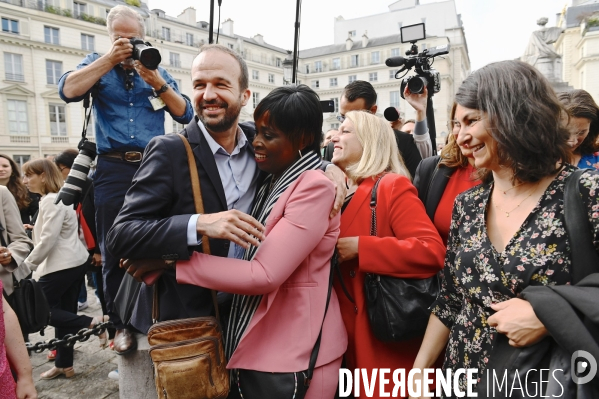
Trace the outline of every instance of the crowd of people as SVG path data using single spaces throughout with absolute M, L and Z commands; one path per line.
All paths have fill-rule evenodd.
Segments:
M 182 94 L 173 78 L 162 67 L 152 70 L 131 59 L 130 37 L 144 37 L 143 19 L 129 7 L 115 6 L 106 17 L 112 47 L 105 55 L 89 54 L 76 69 L 61 77 L 58 91 L 65 102 L 80 101 L 92 89 L 97 152 L 93 174 L 82 180 L 81 195 L 73 206 L 55 200 L 75 164 L 78 151 L 70 148 L 52 159 L 34 159 L 20 167 L 8 156 L 0 154 L 0 289 L 4 290 L 0 323 L 0 398 L 36 398 L 31 367 L 11 301 L 14 284 L 33 276 L 42 288 L 51 309 L 50 323 L 58 338 L 109 320 L 116 329 L 100 334 L 99 342 L 122 356 L 136 350 L 136 334 L 147 334 L 154 323 L 213 315 L 212 289 L 217 291 L 228 370 L 232 370 L 229 398 L 256 398 L 255 373 L 310 373 L 312 380 L 305 398 L 335 398 L 340 369 L 478 369 L 479 380 L 487 368 L 503 368 L 496 353 L 503 341 L 512 348 L 526 348 L 544 342 L 545 353 L 531 367 L 551 369 L 552 348 L 572 348 L 571 335 L 580 336 L 580 348 L 599 358 L 599 316 L 575 305 L 577 324 L 547 316 L 547 304 L 534 298 L 558 290 L 567 298 L 579 298 L 582 286 L 586 302 L 599 302 L 599 270 L 586 272 L 573 253 L 572 226 L 566 219 L 566 187 L 573 178 L 584 212 L 583 235 L 599 254 L 599 106 L 583 89 L 557 93 L 536 69 L 520 61 L 495 62 L 472 73 L 458 88 L 450 115 L 451 133 L 438 156 L 434 154 L 426 123 L 426 93 L 403 92 L 418 117 L 405 123 L 403 132 L 377 115 L 376 92 L 370 83 L 358 80 L 347 85 L 340 100 L 339 129 L 322 132 L 323 116 L 317 93 L 305 85 L 277 87 L 256 106 L 252 122 L 239 122 L 240 112 L 251 96 L 246 63 L 235 51 L 215 44 L 202 46 L 191 67 L 192 99 Z M 371 275 L 417 280 L 439 277 L 440 292 L 430 307 L 428 326 L 415 338 L 391 342 L 379 340 L 372 326 L 364 282 Z M 197 212 L 188 160 L 180 136 L 163 132 L 165 111 L 185 127 L 182 132 L 197 163 L 204 213 Z M 76 314 L 86 271 L 90 270 L 102 307 L 102 315 L 94 318 Z M 61 346 L 47 356 L 56 363 L 39 378 L 74 377 L 73 348 Z M 117 294 L 127 272 L 141 283 L 128 317 L 117 311 Z M 563 380 L 569 398 L 598 397 L 596 380 L 584 391 Z M 375 380 L 373 397 L 385 397 Z M 466 391 L 468 384 L 465 373 L 457 385 Z M 309 368 L 315 347 L 318 357 Z

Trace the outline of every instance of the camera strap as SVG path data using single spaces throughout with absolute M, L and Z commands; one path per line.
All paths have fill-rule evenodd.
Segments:
M 87 93 L 84 98 L 83 102 L 84 110 L 85 108 L 84 115 L 84 121 L 82 131 L 82 142 L 86 140 L 87 129 L 89 124 L 89 119 L 90 121 L 92 107 L 91 106 L 93 103 L 93 99 L 97 94 L 99 86 L 99 80 L 93 86 Z

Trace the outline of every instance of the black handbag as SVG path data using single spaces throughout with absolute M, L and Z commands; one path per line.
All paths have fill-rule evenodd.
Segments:
M 50 319 L 50 308 L 47 300 L 42 288 L 37 281 L 29 278 L 25 278 L 19 281 L 13 276 L 14 289 L 12 294 L 9 298 L 9 303 L 16 314 L 22 330 L 26 334 L 30 334 L 39 332 L 43 337 L 45 328 L 49 325 Z
M 435 301 L 440 290 L 438 275 L 424 279 L 408 279 L 368 273 L 365 278 L 364 288 L 365 292 L 367 311 L 371 328 L 376 338 L 382 341 L 403 341 L 424 335 L 430 315 L 429 307 Z M 370 206 L 371 210 L 371 236 L 377 236 L 377 218 L 376 214 L 377 198 L 377 189 L 383 175 L 377 181 L 372 189 Z
M 331 260 L 331 268 L 330 272 L 327 299 L 323 320 L 319 334 L 310 356 L 309 367 L 307 370 L 298 372 L 276 373 L 242 369 L 237 370 L 238 387 L 240 395 L 243 399 L 257 399 L 272 398 L 283 399 L 287 398 L 302 399 L 305 397 L 311 382 L 319 351 L 322 333 L 322 326 L 327 313 L 332 289 L 334 265 L 336 264 L 336 254 L 334 254 Z
M 24 334 L 30 334 L 39 332 L 43 337 L 45 328 L 49 325 L 50 319 L 50 308 L 47 300 L 42 288 L 37 281 L 29 278 L 24 278 L 18 281 L 13 274 L 13 293 L 7 297 L 7 301 L 17 316 L 21 329 Z M 9 247 L 1 233 L 0 235 L 0 243 L 5 247 Z M 5 228 L 0 224 L 0 233 Z

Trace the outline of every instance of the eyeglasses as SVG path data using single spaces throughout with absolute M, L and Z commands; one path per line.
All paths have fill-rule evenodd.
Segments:
M 337 113 L 336 118 L 339 122 L 343 123 L 345 119 L 345 115 L 339 114 L 338 115 Z
M 59 169 L 61 172 L 65 169 L 67 169 L 67 167 L 65 166 L 61 167 L 59 167 Z
M 128 73 L 127 74 L 125 82 L 125 89 L 128 91 L 133 89 L 134 87 L 134 83 L 132 79 L 133 75 L 133 73 L 132 71 Z

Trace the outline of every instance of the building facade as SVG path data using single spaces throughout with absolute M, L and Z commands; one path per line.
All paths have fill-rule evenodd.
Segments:
M 63 73 L 75 68 L 89 52 L 107 53 L 111 45 L 105 26 L 106 15 L 113 6 L 126 3 L 115 0 L 0 0 L 0 17 L 2 21 L 0 44 L 3 60 L 0 71 L 0 150 L 21 163 L 31 159 L 55 154 L 67 148 L 74 148 L 80 140 L 84 117 L 83 103 L 66 104 L 59 98 L 57 83 Z M 369 80 L 374 85 L 379 95 L 380 115 L 387 106 L 397 106 L 409 119 L 413 113 L 399 94 L 400 81 L 395 79 L 394 71 L 383 64 L 387 57 L 404 54 L 410 44 L 401 44 L 396 23 L 387 31 L 373 28 L 387 22 L 388 14 L 395 18 L 408 13 L 414 17 L 405 18 L 406 24 L 420 15 L 436 27 L 427 30 L 427 39 L 419 43 L 420 49 L 450 43 L 450 54 L 436 60 L 434 66 L 441 74 L 441 92 L 434 96 L 438 137 L 447 131 L 447 118 L 455 90 L 470 71 L 470 63 L 462 25 L 453 0 L 421 5 L 415 0 L 402 0 L 391 5 L 388 13 L 346 21 L 338 18 L 335 29 L 360 31 L 360 38 L 355 40 L 346 33 L 343 42 L 300 52 L 297 80 L 314 88 L 323 100 L 333 99 L 337 107 L 343 87 L 353 79 Z M 188 8 L 176 17 L 167 16 L 162 10 L 149 10 L 144 0 L 126 0 L 127 4 L 136 9 L 145 18 L 146 40 L 161 51 L 163 67 L 175 78 L 183 94 L 192 95 L 190 68 L 199 47 L 208 42 L 208 23 L 200 20 L 194 8 Z M 227 20 L 221 26 L 218 42 L 237 52 L 247 61 L 251 94 L 250 102 L 241 110 L 241 120 L 250 120 L 257 103 L 274 88 L 285 84 L 283 62 L 289 56 L 287 50 L 268 44 L 260 34 L 250 38 L 235 34 L 233 21 Z M 323 130 L 339 126 L 334 112 L 324 114 Z M 167 133 L 177 131 L 182 127 L 167 115 L 164 128 Z M 439 13 L 452 14 L 452 18 L 445 16 L 446 24 L 442 30 L 434 16 Z M 94 139 L 93 120 L 88 130 L 88 137 Z M 367 26 L 363 33 L 358 26 Z
M 565 8 L 558 16 L 557 26 L 564 30 L 554 45 L 557 51 L 562 57 L 562 79 L 575 89 L 582 89 L 588 91 L 596 101 L 599 101 L 599 56 L 599 1 L 578 1 L 574 0 L 571 7 Z

